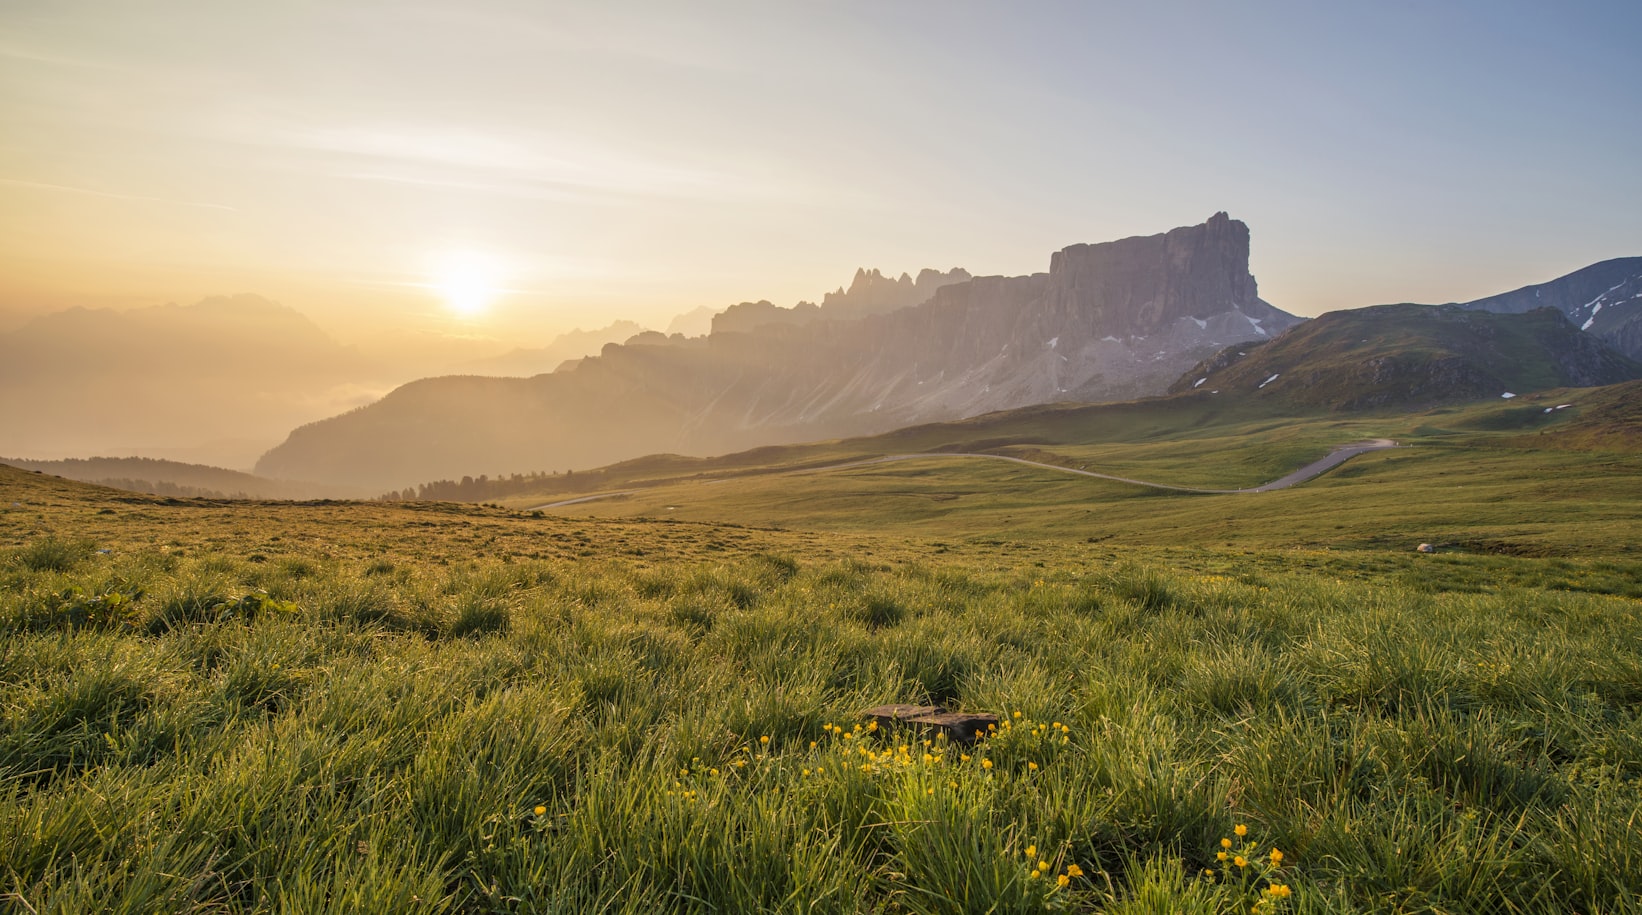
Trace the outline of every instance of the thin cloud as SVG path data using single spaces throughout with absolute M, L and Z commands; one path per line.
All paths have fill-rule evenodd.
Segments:
M 220 204 L 180 200 L 150 196 L 116 193 L 85 188 L 15 179 L 0 178 L 0 184 L 19 187 L 69 193 L 138 202 L 149 202 L 169 205 L 232 211 L 237 211 L 235 207 Z
M 6 43 L 0 43 L 0 57 L 24 61 L 67 67 L 107 71 L 123 71 L 128 69 L 108 62 L 69 56 L 29 49 Z

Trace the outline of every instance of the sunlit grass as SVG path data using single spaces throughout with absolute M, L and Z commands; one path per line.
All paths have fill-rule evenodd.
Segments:
M 7 905 L 44 911 L 1249 911 L 1634 911 L 1642 885 L 1642 612 L 1632 560 L 1194 549 L 1113 552 L 1081 542 L 997 545 L 650 522 L 579 522 L 476 507 L 205 505 L 113 501 L 61 483 L 12 476 L 0 528 L 0 858 Z M 865 723 L 859 711 L 884 702 L 930 702 L 1001 715 L 999 728 L 971 746 Z

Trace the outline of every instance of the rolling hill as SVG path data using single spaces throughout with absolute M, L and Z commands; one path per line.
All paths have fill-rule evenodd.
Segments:
M 1499 313 L 1522 313 L 1545 307 L 1555 308 L 1581 329 L 1597 336 L 1631 358 L 1642 360 L 1642 256 L 1603 261 L 1552 281 L 1465 303 L 1463 307 Z
M 1298 407 L 1343 411 L 1428 407 L 1438 404 L 1504 397 L 1551 388 L 1607 385 L 1642 377 L 1642 366 L 1574 326 L 1555 308 L 1543 308 L 1520 314 L 1497 314 L 1460 307 L 1401 304 L 1331 312 L 1299 326 L 1264 344 L 1230 347 L 1186 373 L 1170 387 L 1171 393 L 1287 402 Z
M 212 466 L 141 457 L 40 460 L 0 457 L 0 464 L 111 488 L 173 497 L 227 499 L 257 499 L 274 500 L 360 497 L 369 493 L 345 487 L 267 479 L 251 474 Z

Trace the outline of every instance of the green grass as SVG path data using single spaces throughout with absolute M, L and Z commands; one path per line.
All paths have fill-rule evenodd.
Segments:
M 1102 490 L 1100 512 L 1155 513 L 1144 549 L 1068 536 L 1022 537 L 980 517 L 918 520 L 947 501 L 885 498 L 879 467 L 826 477 L 870 492 L 833 531 L 764 529 L 670 520 L 562 519 L 481 506 L 168 502 L 0 470 L 0 889 L 13 911 L 889 912 L 1245 911 L 1273 881 L 1294 891 L 1270 910 L 1372 912 L 1639 912 L 1642 882 L 1642 563 L 1615 552 L 1589 557 L 1271 548 L 1272 534 L 1220 548 L 1164 545 L 1212 499 Z M 861 709 L 883 702 L 932 702 L 1003 715 L 1008 726 L 969 749 L 859 729 Z M 1333 479 L 1332 506 L 1385 475 L 1433 486 L 1452 466 L 1435 447 L 1370 456 Z M 949 490 L 1017 470 L 978 464 L 956 482 L 934 461 L 892 484 Z M 975 512 L 1042 513 L 1048 477 Z M 1500 489 L 1500 517 L 1473 523 L 1492 537 L 1513 524 L 1510 471 L 1482 470 Z M 1215 860 L 1225 837 L 1261 874 Z M 1269 523 L 1292 523 L 1301 508 L 1277 502 Z M 964 536 L 930 535 L 959 521 L 971 525 Z
M 682 479 L 628 480 L 618 487 L 632 494 L 549 509 L 558 515 L 615 519 L 668 519 L 855 534 L 886 533 L 959 543 L 1082 540 L 1122 548 L 1187 543 L 1231 549 L 1412 549 L 1423 541 L 1466 552 L 1553 556 L 1636 556 L 1642 545 L 1642 456 L 1609 433 L 1612 391 L 1552 391 L 1519 399 L 1392 415 L 1317 415 L 1280 419 L 1241 410 L 1212 415 L 1202 402 L 1164 401 L 1150 406 L 1050 407 L 868 439 L 783 450 L 759 473 L 750 467 Z M 1206 495 L 1167 492 L 939 451 L 980 450 L 1167 484 L 1213 488 L 1248 487 L 1276 479 L 1350 441 L 1389 437 L 1409 447 L 1367 454 L 1297 488 L 1264 494 Z M 916 451 L 932 452 L 929 458 L 825 469 L 851 459 Z M 1571 401 L 1577 406 L 1547 414 L 1544 408 Z

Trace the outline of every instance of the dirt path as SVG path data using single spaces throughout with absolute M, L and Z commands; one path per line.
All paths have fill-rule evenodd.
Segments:
M 784 475 L 810 474 L 900 461 L 946 457 L 979 458 L 999 460 L 1066 473 L 1108 480 L 1157 489 L 1200 494 L 1233 494 L 1269 492 L 1288 488 L 1316 477 L 1363 453 L 1399 447 L 1394 441 L 1387 439 L 1372 439 L 1339 447 L 1326 456 L 1276 480 L 1255 487 L 1239 489 L 1205 489 L 1157 483 L 995 454 L 954 452 L 901 454 L 793 471 L 784 471 Z M 596 500 L 634 494 L 636 489 L 584 496 L 540 505 L 527 510 L 536 510 L 562 507 Z M 707 482 L 728 482 L 723 479 Z
M 1371 451 L 1398 447 L 1394 441 L 1387 439 L 1374 439 L 1339 447 L 1323 458 L 1306 465 L 1283 477 L 1256 487 L 1237 489 L 1207 489 L 1164 484 L 1045 463 L 1004 455 L 962 452 L 901 454 L 793 472 L 810 473 L 883 463 L 939 457 L 989 458 L 1035 467 L 1169 491 L 1209 494 L 1230 494 L 1267 492 L 1288 488 L 1316 477 L 1357 455 Z

